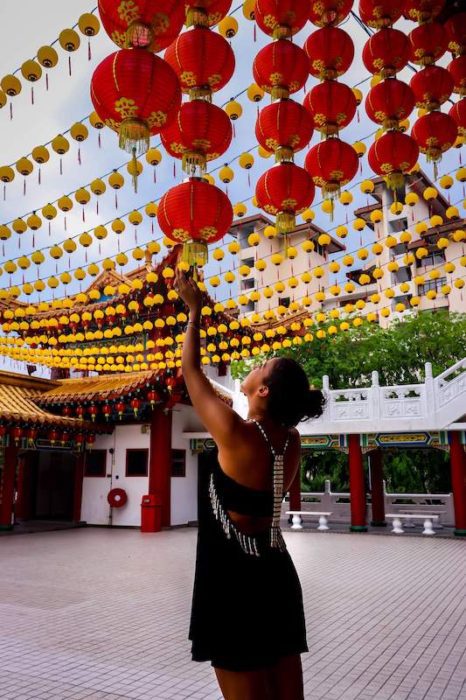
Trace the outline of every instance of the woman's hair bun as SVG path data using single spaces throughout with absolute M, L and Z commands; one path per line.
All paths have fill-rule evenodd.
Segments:
M 288 427 L 294 427 L 301 421 L 318 417 L 322 414 L 325 403 L 324 395 L 320 390 L 309 387 L 309 382 L 306 374 L 301 366 L 291 358 L 278 358 L 274 363 L 273 368 L 266 382 L 269 389 L 268 410 L 270 417 Z
M 312 418 L 317 418 L 322 415 L 324 409 L 325 403 L 325 398 L 322 391 L 318 389 L 310 388 L 305 396 L 304 402 L 303 409 L 305 409 L 305 419 Z

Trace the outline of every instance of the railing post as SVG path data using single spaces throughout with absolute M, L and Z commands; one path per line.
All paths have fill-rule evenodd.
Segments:
M 425 388 L 425 398 L 424 413 L 427 419 L 430 415 L 434 420 L 434 416 L 438 403 L 436 393 L 436 384 L 433 378 L 432 364 L 429 362 L 425 362 L 425 378 L 424 382 Z M 429 421 L 429 425 L 433 425 L 433 420 Z
M 376 419 L 380 418 L 381 414 L 381 398 L 379 382 L 379 375 L 377 371 L 373 371 L 371 374 L 371 386 L 369 392 L 372 414 L 371 418 Z

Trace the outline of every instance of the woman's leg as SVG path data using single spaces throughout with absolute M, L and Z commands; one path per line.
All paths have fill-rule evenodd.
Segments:
M 269 690 L 269 696 L 270 700 L 304 700 L 303 681 L 303 676 L 301 660 L 301 656 L 299 654 L 285 657 L 281 657 L 275 666 L 268 670 L 267 677 L 267 683 Z
M 267 688 L 267 671 L 263 670 L 243 672 L 238 672 L 226 670 L 214 667 L 218 682 L 222 693 L 225 700 L 269 700 Z M 300 700 L 298 696 L 292 700 Z

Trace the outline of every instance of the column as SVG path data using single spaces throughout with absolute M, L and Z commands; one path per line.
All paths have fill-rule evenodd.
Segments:
M 25 478 L 25 474 L 27 457 L 24 454 L 19 457 L 18 462 L 16 489 L 17 494 L 15 508 L 15 515 L 16 519 L 27 519 L 26 489 Z
M 460 440 L 460 433 L 456 431 L 449 432 L 450 450 L 451 480 L 453 496 L 455 517 L 455 527 L 454 534 L 457 536 L 466 536 L 466 457 L 463 445 Z
M 371 452 L 369 456 L 371 481 L 372 518 L 371 522 L 371 526 L 386 526 L 385 515 L 385 506 L 383 480 L 383 460 L 382 451 L 380 448 Z
M 153 411 L 151 423 L 149 464 L 149 482 L 148 493 L 158 495 L 162 500 L 162 527 L 166 526 L 170 526 L 171 510 L 171 460 L 172 438 L 172 415 L 171 411 L 165 411 L 157 408 Z
M 15 477 L 17 458 L 17 448 L 13 446 L 3 448 L 3 463 L 2 476 L 0 482 L 0 530 L 7 530 L 12 529 L 14 496 Z
M 352 434 L 348 436 L 349 448 L 348 460 L 349 470 L 350 492 L 351 520 L 350 530 L 359 532 L 363 531 L 367 531 L 366 518 L 366 496 L 365 479 L 363 459 L 359 435 Z
M 74 475 L 74 484 L 73 507 L 73 522 L 80 522 L 81 518 L 83 483 L 86 454 L 84 450 L 76 456 Z

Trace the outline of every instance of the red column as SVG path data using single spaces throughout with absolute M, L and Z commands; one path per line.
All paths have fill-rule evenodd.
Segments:
M 359 435 L 352 434 L 348 436 L 349 440 L 349 453 L 348 457 L 350 490 L 351 520 L 350 531 L 367 531 L 366 520 L 366 496 L 365 479 L 363 459 Z
M 289 491 L 289 510 L 300 511 L 301 509 L 301 467 L 299 467 L 294 479 L 290 486 Z
M 454 534 L 458 536 L 466 536 L 466 457 L 463 445 L 460 440 L 460 432 L 449 432 L 450 448 L 451 480 L 453 496 L 455 516 L 455 527 Z
M 80 452 L 76 457 L 74 476 L 73 514 L 73 522 L 79 522 L 81 519 L 82 499 L 83 483 L 85 460 L 86 456 L 85 452 Z
M 14 445 L 4 448 L 4 460 L 2 472 L 2 476 L 0 482 L 0 529 L 12 529 L 12 520 L 14 497 L 14 492 L 15 478 L 17 459 L 17 449 Z
M 164 412 L 162 409 L 155 409 L 152 414 L 150 440 L 149 473 L 149 484 L 148 493 L 159 496 L 162 500 L 162 527 L 166 526 L 170 526 L 171 494 L 170 496 L 171 472 L 172 427 L 172 415 L 171 411 Z
M 372 517 L 371 526 L 386 526 L 385 515 L 385 508 L 383 482 L 383 459 L 381 449 L 377 449 L 370 453 L 369 457 L 370 463 L 371 485 Z

